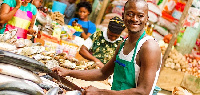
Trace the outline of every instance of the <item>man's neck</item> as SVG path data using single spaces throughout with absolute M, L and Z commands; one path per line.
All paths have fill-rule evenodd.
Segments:
M 133 44 L 137 42 L 137 41 L 143 33 L 144 32 L 144 28 L 143 30 L 136 32 L 130 32 L 129 30 L 128 35 L 128 42 Z

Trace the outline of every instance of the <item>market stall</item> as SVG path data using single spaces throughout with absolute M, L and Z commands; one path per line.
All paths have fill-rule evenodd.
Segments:
M 172 93 L 176 95 L 190 95 L 191 93 L 199 95 L 199 75 L 200 68 L 199 70 L 199 44 L 199 31 L 200 33 L 199 26 L 199 16 L 200 18 L 199 10 L 200 12 L 199 5 L 199 0 L 147 0 L 149 8 L 149 12 L 148 13 L 149 17 L 149 21 L 146 25 L 146 29 L 147 34 L 152 35 L 159 43 L 162 51 L 163 57 L 163 61 L 162 68 L 159 79 L 157 85 L 164 90 L 173 91 Z M 111 0 L 106 9 L 102 20 L 98 27 L 103 30 L 108 25 L 109 19 L 116 15 L 120 17 L 122 16 L 124 5 L 127 0 Z M 123 37 L 126 37 L 126 33 L 124 33 Z M 175 93 L 177 91 L 181 92 L 179 94 Z M 189 81 L 190 78 L 193 81 Z

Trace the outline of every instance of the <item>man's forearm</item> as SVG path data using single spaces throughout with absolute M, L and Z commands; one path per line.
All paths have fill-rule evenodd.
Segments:
M 106 79 L 106 77 L 101 71 L 101 69 L 94 69 L 92 70 L 72 70 L 70 71 L 68 76 L 70 76 L 75 78 L 82 79 L 88 81 L 101 81 Z

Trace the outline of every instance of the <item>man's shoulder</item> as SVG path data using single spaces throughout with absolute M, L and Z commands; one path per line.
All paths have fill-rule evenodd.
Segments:
M 160 48 L 158 42 L 154 39 L 150 39 L 145 42 L 143 44 L 141 49 L 144 50 L 158 51 L 160 51 Z

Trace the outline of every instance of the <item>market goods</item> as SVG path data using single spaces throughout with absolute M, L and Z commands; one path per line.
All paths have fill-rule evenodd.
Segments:
M 41 83 L 41 81 L 40 77 L 31 72 L 26 70 L 12 65 L 0 63 L 0 74 L 10 75 L 11 76 L 19 78 L 28 80 L 32 81 L 36 83 Z
M 44 87 L 47 87 L 47 89 L 50 88 L 54 87 L 58 87 L 60 86 L 56 83 L 52 81 L 50 81 L 50 80 L 43 77 L 41 77 L 42 81 L 43 82 L 38 85 L 42 86 L 41 85 Z
M 172 90 L 172 95 L 193 95 L 185 89 L 184 89 L 181 87 L 174 87 L 173 92 Z
M 172 52 L 170 52 L 168 57 L 165 62 L 165 67 L 167 67 L 175 70 L 180 71 L 193 75 L 197 77 L 200 77 L 200 69 L 199 71 L 200 65 L 199 66 L 200 62 L 198 58 L 196 60 L 195 57 L 191 54 L 189 54 L 183 55 L 177 51 L 173 46 L 171 51 Z M 167 48 L 168 44 L 163 42 L 164 41 L 159 41 L 159 46 L 160 44 L 162 54 L 164 54 L 164 53 Z
M 6 90 L 2 90 L 4 91 L 0 91 L 0 95 L 30 95 L 22 92 L 14 91 Z
M 18 78 L 7 75 L 0 74 L 0 85 L 5 83 L 16 82 L 23 82 L 31 86 L 32 87 L 33 87 L 39 91 L 42 92 L 43 90 L 36 84 L 30 81 Z
M 60 88 L 58 87 L 54 87 L 49 90 L 48 91 L 46 94 L 47 95 L 57 95 L 59 91 Z
M 5 30 L 4 34 L 1 34 L 0 38 L 0 42 L 10 42 L 10 39 L 15 39 L 16 37 L 17 29 L 12 29 L 14 30 L 6 31 Z
M 8 43 L 0 42 L 0 50 L 11 51 L 18 49 L 16 47 L 16 46 Z
M 76 90 L 72 91 L 70 91 L 66 92 L 66 95 L 81 95 L 81 92 Z
M 30 85 L 24 82 L 10 82 L 6 83 L 2 83 L 0 86 L 0 91 L 5 90 L 18 91 L 33 95 L 43 95 L 44 93 L 39 91 L 39 90 L 33 87 L 31 86 L 33 85 Z
M 53 12 L 52 14 L 52 12 L 49 14 L 52 20 L 55 21 L 61 25 L 64 25 L 64 15 L 63 15 L 59 12 Z
M 37 61 L 33 59 L 20 55 L 5 51 L 1 50 L 0 51 L 0 57 L 1 55 L 0 60 L 0 62 L 2 62 L 7 64 L 11 64 L 17 66 L 22 67 L 29 70 L 34 71 L 44 72 L 47 73 L 51 72 L 51 70 L 47 68 L 44 64 Z
M 9 76 L 1 74 L 0 75 L 0 84 L 8 82 L 17 81 L 22 81 L 23 83 L 24 80 L 17 78 L 16 78 Z

